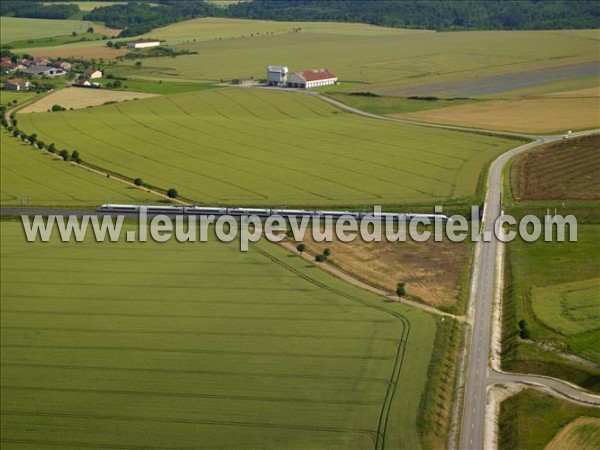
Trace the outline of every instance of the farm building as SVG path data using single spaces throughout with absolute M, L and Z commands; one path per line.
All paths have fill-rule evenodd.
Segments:
M 288 87 L 301 88 L 305 89 L 336 84 L 338 80 L 337 76 L 327 69 L 316 69 L 298 72 L 292 74 L 288 77 L 287 84 Z
M 49 66 L 39 65 L 32 65 L 23 70 L 23 74 L 29 75 L 51 77 L 64 76 L 68 73 L 62 69 Z
M 90 70 L 86 70 L 84 73 L 85 78 L 90 79 L 102 78 L 103 73 L 99 70 L 93 69 L 88 69 Z
M 269 65 L 267 68 L 267 82 L 269 86 L 285 86 L 287 81 L 288 69 L 286 66 L 277 66 Z
M 21 91 L 26 91 L 30 89 L 31 85 L 31 83 L 27 80 L 19 78 L 13 78 L 15 79 L 11 79 L 7 80 L 4 84 L 4 90 Z
M 138 40 L 136 41 L 132 41 L 127 43 L 127 48 L 140 49 L 154 47 L 160 46 L 160 41 L 156 40 Z
M 63 61 L 60 60 L 53 62 L 51 65 L 54 67 L 60 68 L 66 71 L 67 71 L 71 70 L 72 66 L 72 64 L 66 61 Z

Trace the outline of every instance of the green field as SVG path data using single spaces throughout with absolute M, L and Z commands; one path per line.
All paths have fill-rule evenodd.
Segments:
M 141 80 L 129 79 L 124 80 L 120 80 L 122 86 L 116 90 L 124 90 L 158 94 L 176 94 L 188 92 L 192 92 L 215 88 L 215 85 L 204 83 L 193 83 L 165 82 Z M 104 84 L 115 80 L 107 79 L 100 79 L 96 81 Z
M 420 398 L 423 392 L 436 328 L 433 317 L 352 287 L 274 245 L 262 241 L 246 253 L 239 253 L 238 243 L 220 244 L 212 236 L 208 243 L 97 243 L 90 239 L 82 243 L 26 244 L 19 222 L 1 223 L 2 372 L 2 447 L 173 448 L 280 448 L 374 449 L 377 433 L 385 431 L 385 448 L 412 449 L 420 448 L 416 427 Z
M 543 450 L 560 430 L 579 417 L 585 416 L 592 417 L 600 417 L 600 410 L 596 408 L 585 407 L 576 405 L 533 390 L 526 390 L 502 402 L 499 420 L 499 450 L 525 449 L 530 450 Z
M 87 12 L 91 11 L 96 8 L 104 7 L 122 3 L 126 3 L 125 1 L 121 2 L 117 1 L 112 2 L 110 1 L 79 1 L 81 2 L 73 1 L 68 2 L 61 2 L 43 3 L 46 4 L 74 4 L 78 6 L 81 11 Z
M 29 39 L 38 39 L 42 38 L 67 35 L 73 32 L 81 33 L 85 33 L 89 27 L 99 28 L 98 25 L 88 21 L 68 20 L 33 19 L 6 17 L 2 16 L 0 19 L 0 42 L 3 44 L 9 44 L 14 41 L 21 41 Z
M 593 279 L 544 287 L 537 287 L 532 289 L 532 309 L 537 318 L 550 328 L 555 329 L 559 334 L 572 335 L 593 331 L 600 328 L 600 279 L 594 277 Z
M 16 106 L 20 105 L 29 100 L 35 97 L 36 94 L 33 92 L 25 92 L 5 91 L 1 90 L 0 93 L 0 104 L 3 105 L 11 104 L 15 100 L 17 101 Z
M 598 62 L 598 36 L 596 30 L 562 31 L 523 31 L 437 32 L 393 29 L 353 24 L 269 22 L 219 19 L 197 19 L 151 31 L 148 36 L 165 39 L 169 45 L 198 52 L 197 55 L 182 56 L 175 59 L 151 58 L 144 60 L 144 69 L 137 74 L 155 78 L 211 81 L 236 78 L 264 78 L 267 64 L 287 65 L 292 71 L 328 66 L 343 81 L 360 81 L 368 84 L 368 90 L 386 95 L 409 96 L 420 86 L 436 92 L 432 95 L 458 97 L 504 97 L 505 92 L 519 90 L 519 96 L 531 90 L 538 92 L 555 90 L 557 81 L 563 90 L 598 86 L 595 66 Z M 587 70 L 574 68 L 559 76 L 554 70 L 567 68 L 580 63 L 588 63 Z M 130 74 L 134 67 L 119 67 L 123 74 Z M 512 76 L 492 81 L 486 78 L 507 75 Z M 293 33 L 290 29 L 298 27 L 303 31 Z M 540 69 L 548 70 L 542 73 L 534 72 Z M 367 90 L 363 85 L 355 90 Z
M 485 164 L 499 154 L 517 145 L 516 141 L 466 133 L 388 123 L 343 112 L 317 99 L 305 95 L 262 90 L 233 88 L 182 94 L 76 111 L 19 115 L 19 127 L 61 147 L 80 149 L 89 163 L 135 178 L 139 176 L 151 185 L 163 188 L 176 187 L 184 198 L 203 203 L 270 205 L 357 205 L 380 204 L 395 205 L 406 203 L 431 205 L 438 201 L 464 205 L 475 196 L 481 171 Z
M 38 150 L 9 136 L 6 131 L 0 132 L 1 182 L 0 206 L 70 206 L 75 207 L 96 206 L 105 202 L 120 203 L 157 203 L 157 197 L 141 190 L 112 181 L 60 160 L 52 158 L 50 154 Z

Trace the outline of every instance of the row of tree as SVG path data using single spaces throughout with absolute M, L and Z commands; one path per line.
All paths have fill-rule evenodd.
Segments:
M 75 4 L 46 4 L 45 2 L 30 0 L 2 0 L 0 3 L 0 15 L 5 16 L 28 18 L 53 19 L 68 19 L 79 12 L 79 7 Z

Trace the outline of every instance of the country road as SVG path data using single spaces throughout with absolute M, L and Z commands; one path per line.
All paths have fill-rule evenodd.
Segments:
M 483 221 L 483 236 L 489 235 L 491 239 L 487 242 L 479 241 L 476 246 L 473 270 L 473 280 L 470 305 L 471 309 L 472 325 L 466 380 L 460 443 L 459 448 L 463 450 L 482 450 L 484 446 L 487 387 L 495 383 L 516 382 L 547 386 L 569 398 L 585 403 L 594 403 L 600 405 L 600 397 L 591 396 L 564 382 L 545 377 L 491 372 L 490 363 L 490 355 L 491 333 L 496 272 L 503 269 L 496 266 L 496 256 L 498 244 L 494 231 L 494 224 L 501 214 L 502 174 L 506 163 L 514 156 L 545 143 L 561 140 L 563 136 L 539 136 L 536 141 L 515 148 L 497 158 L 490 167 L 489 171 Z M 573 137 L 598 133 L 598 129 L 573 134 Z

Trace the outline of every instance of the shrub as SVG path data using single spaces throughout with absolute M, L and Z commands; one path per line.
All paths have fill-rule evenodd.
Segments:
M 79 151 L 75 150 L 73 150 L 71 154 L 71 159 L 75 161 L 81 161 L 80 155 Z
M 178 191 L 174 188 L 169 188 L 167 192 L 167 196 L 171 199 L 175 199 L 178 195 Z
M 52 143 L 48 146 L 48 151 L 51 153 L 55 153 L 56 151 L 55 145 L 56 144 Z
M 400 282 L 398 284 L 397 282 L 396 294 L 399 296 L 397 297 L 402 297 L 406 295 L 405 283 L 404 282 Z
M 63 160 L 67 161 L 69 158 L 69 152 L 65 149 L 64 149 L 60 151 L 59 154 L 63 159 Z
M 137 186 L 142 186 L 143 184 L 143 180 L 141 178 L 137 178 L 134 180 L 134 184 Z
M 318 254 L 315 256 L 315 260 L 318 262 L 325 262 L 326 260 L 326 256 L 322 254 Z
M 301 254 L 305 251 L 306 247 L 305 244 L 301 243 L 296 246 L 297 251 Z
M 327 257 L 329 257 L 331 254 L 331 250 L 329 248 L 325 248 L 323 252 L 323 255 Z

